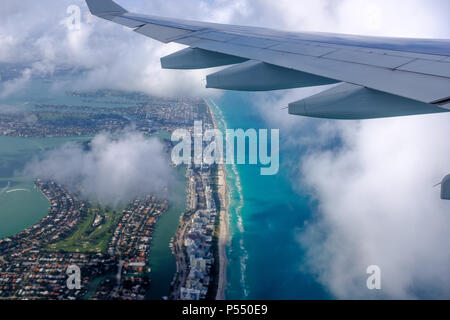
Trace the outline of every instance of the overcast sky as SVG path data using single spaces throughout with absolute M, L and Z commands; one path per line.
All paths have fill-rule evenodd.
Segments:
M 382 268 L 382 298 L 450 298 L 450 203 L 439 200 L 439 190 L 431 187 L 450 172 L 450 118 L 447 114 L 355 122 L 319 121 L 289 116 L 280 110 L 280 106 L 312 94 L 317 88 L 256 95 L 253 107 L 258 109 L 271 127 L 281 128 L 283 143 L 289 148 L 306 148 L 308 155 L 293 162 L 293 185 L 299 190 L 307 190 L 319 205 L 313 220 L 295 234 L 299 242 L 308 252 L 309 269 L 336 298 L 370 298 L 374 296 L 365 286 L 367 265 L 377 264 Z M 205 71 L 178 72 L 160 69 L 159 58 L 182 47 L 175 45 L 163 45 L 134 33 L 128 29 L 90 16 L 83 0 L 2 0 L 0 16 L 0 62 L 16 62 L 30 64 L 22 77 L 7 84 L 0 94 L 2 98 L 24 87 L 34 74 L 51 74 L 57 67 L 70 66 L 88 70 L 72 85 L 80 89 L 107 88 L 144 91 L 151 94 L 170 95 L 204 95 L 213 93 L 204 89 Z M 448 16 L 450 1 L 446 0 L 341 0 L 297 0 L 221 0 L 211 1 L 189 0 L 118 1 L 132 11 L 169 16 L 301 31 L 309 30 L 358 34 L 408 37 L 450 38 Z M 81 30 L 68 30 L 65 25 L 66 9 L 71 4 L 79 5 L 82 11 Z M 341 146 L 331 151 L 321 148 L 333 140 L 341 140 Z

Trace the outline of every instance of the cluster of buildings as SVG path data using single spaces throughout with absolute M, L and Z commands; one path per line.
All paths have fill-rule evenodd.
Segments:
M 93 93 L 87 93 L 65 92 L 69 96 L 74 96 L 82 99 L 80 105 L 50 104 L 35 104 L 29 111 L 18 108 L 13 112 L 9 110 L 2 112 L 0 109 L 0 135 L 22 137 L 61 137 L 94 135 L 104 131 L 114 132 L 133 125 L 139 131 L 149 134 L 164 131 L 172 131 L 179 128 L 192 126 L 195 119 L 201 120 L 206 115 L 205 110 L 206 106 L 201 99 L 187 98 L 171 99 L 150 97 L 139 94 L 127 94 L 106 90 Z
M 93 298 L 100 299 L 125 299 L 135 300 L 144 299 L 146 293 L 150 286 L 149 275 L 150 271 L 149 262 L 150 247 L 153 233 L 159 218 L 168 208 L 168 201 L 160 201 L 154 196 L 148 196 L 144 199 L 135 201 L 122 213 L 122 217 L 115 230 L 110 242 L 108 250 L 108 255 L 116 257 L 119 261 L 115 282 L 110 279 L 106 279 L 100 284 Z
M 187 210 L 181 219 L 179 228 L 173 240 L 173 248 L 177 263 L 177 272 L 172 283 L 171 299 L 188 300 L 198 300 L 214 298 L 217 287 L 218 273 L 217 275 L 218 258 L 217 237 L 216 230 L 218 226 L 218 207 L 216 201 L 220 201 L 218 195 L 217 165 L 197 164 L 190 164 L 186 170 L 187 186 Z M 214 127 L 213 116 L 207 105 L 202 101 L 202 108 L 196 117 L 196 121 L 202 121 L 203 131 Z M 189 127 L 191 134 L 193 134 L 193 127 Z
M 188 188 L 187 192 L 188 210 L 181 219 L 180 227 L 174 240 L 174 250 L 177 257 L 178 271 L 175 277 L 173 287 L 173 298 L 183 300 L 195 300 L 206 299 L 214 290 L 213 281 L 216 276 L 214 267 L 216 262 L 215 253 L 215 232 L 218 220 L 218 214 L 211 181 L 213 166 L 202 165 L 200 166 L 190 166 L 187 171 L 186 175 L 188 180 Z
M 49 214 L 37 224 L 20 233 L 0 241 L 0 298 L 7 299 L 128 299 L 133 300 L 144 299 L 150 285 L 149 274 L 149 256 L 152 234 L 159 218 L 168 208 L 168 202 L 149 195 L 141 200 L 136 200 L 120 213 L 121 217 L 118 224 L 113 226 L 113 235 L 110 240 L 107 252 L 84 253 L 82 248 L 76 248 L 73 252 L 50 250 L 53 245 L 73 234 L 86 218 L 88 203 L 79 200 L 76 195 L 69 193 L 67 189 L 56 183 L 37 180 L 36 185 L 51 203 Z M 69 278 L 68 269 L 71 265 L 80 268 L 81 288 L 70 288 L 67 283 Z M 95 216 L 90 229 L 105 228 L 105 219 Z
M 206 107 L 203 101 L 199 99 L 189 98 L 181 98 L 174 100 L 164 100 L 145 105 L 146 111 L 146 118 L 152 128 L 160 128 L 160 130 L 172 130 L 175 128 L 185 128 L 192 127 L 194 123 L 194 120 L 201 120 L 209 115 L 206 112 Z
M 104 114 L 93 112 L 80 112 L 66 111 L 46 110 L 44 111 L 17 112 L 8 114 L 0 114 L 0 134 L 4 136 L 11 136 L 27 138 L 84 136 L 97 134 L 101 131 L 116 131 L 125 128 L 132 123 L 122 115 Z

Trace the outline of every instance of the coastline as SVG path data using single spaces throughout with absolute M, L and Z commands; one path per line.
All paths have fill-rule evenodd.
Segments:
M 225 300 L 225 291 L 227 284 L 227 268 L 228 262 L 226 248 L 229 243 L 229 222 L 228 211 L 229 207 L 227 193 L 227 185 L 226 172 L 224 164 L 218 164 L 218 182 L 219 186 L 218 193 L 220 201 L 219 226 L 218 245 L 219 267 L 218 285 L 216 297 L 216 300 Z M 216 130 L 218 128 L 214 113 L 210 105 L 206 99 L 203 100 L 208 107 Z

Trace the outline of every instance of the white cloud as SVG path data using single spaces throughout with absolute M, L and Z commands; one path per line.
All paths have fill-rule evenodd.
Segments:
M 7 97 L 25 88 L 28 83 L 31 79 L 32 75 L 32 70 L 28 68 L 22 72 L 22 73 L 20 77 L 10 80 L 7 81 L 3 83 L 0 93 L 0 98 L 2 99 Z
M 448 272 L 450 265 L 450 204 L 439 199 L 439 188 L 432 188 L 450 168 L 450 145 L 442 138 L 450 134 L 449 115 L 438 115 L 410 118 L 404 118 L 362 122 L 358 130 L 339 122 L 338 133 L 342 139 L 342 146 L 333 151 L 313 151 L 303 159 L 301 183 L 308 187 L 318 202 L 318 222 L 309 225 L 304 233 L 298 238 L 309 254 L 309 265 L 318 275 L 320 280 L 339 298 L 369 298 L 375 296 L 365 288 L 365 270 L 370 265 L 379 265 L 382 270 L 383 291 L 379 295 L 388 298 L 450 298 L 450 276 Z
M 142 134 L 131 131 L 125 131 L 115 137 L 106 133 L 97 135 L 90 144 L 90 150 L 86 151 L 78 144 L 69 143 L 58 149 L 49 152 L 41 159 L 36 159 L 26 166 L 25 175 L 38 177 L 53 180 L 80 192 L 85 197 L 90 200 L 114 207 L 125 204 L 141 196 L 149 194 L 157 194 L 162 195 L 172 179 L 169 164 L 170 162 L 162 144 L 155 138 L 145 138 Z
M 449 170 L 449 117 L 441 115 L 358 122 L 342 122 L 315 120 L 289 116 L 279 108 L 312 93 L 313 88 L 270 94 L 259 95 L 255 104 L 272 126 L 283 128 L 282 135 L 290 138 L 284 143 L 291 148 L 309 148 L 309 155 L 298 164 L 300 174 L 294 184 L 307 186 L 319 203 L 316 222 L 309 224 L 299 236 L 300 242 L 308 248 L 311 269 L 335 296 L 341 298 L 373 297 L 364 288 L 366 266 L 379 263 L 383 273 L 383 296 L 396 298 L 433 297 L 449 297 L 450 280 L 448 272 L 450 265 L 448 204 L 439 200 L 438 189 L 431 189 Z M 208 93 L 203 88 L 204 71 L 184 72 L 161 70 L 158 58 L 180 48 L 176 46 L 164 46 L 116 25 L 90 16 L 83 0 L 61 0 L 19 1 L 7 0 L 2 2 L 0 33 L 0 61 L 34 63 L 31 72 L 50 73 L 58 67 L 69 66 L 89 69 L 75 85 L 81 88 L 107 87 L 128 90 L 141 90 L 151 94 L 202 95 Z M 245 0 L 229 1 L 134 0 L 118 2 L 133 11 L 168 16 L 288 29 L 296 31 L 308 30 L 390 36 L 450 38 L 447 15 L 450 9 L 450 2 L 446 0 L 381 0 L 368 2 L 360 0 L 297 0 Z M 66 16 L 66 9 L 71 3 L 83 7 L 82 29 L 70 32 L 60 23 Z M 330 151 L 322 151 L 332 140 L 341 142 Z

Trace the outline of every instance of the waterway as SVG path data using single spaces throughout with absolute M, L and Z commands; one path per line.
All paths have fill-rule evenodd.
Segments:
M 170 285 L 176 271 L 176 263 L 175 258 L 169 246 L 171 239 L 175 234 L 178 227 L 180 218 L 186 209 L 186 180 L 185 176 L 186 170 L 185 165 L 174 169 L 174 181 L 171 187 L 171 193 L 169 210 L 163 214 L 158 221 L 154 234 L 150 251 L 149 262 L 151 270 L 150 278 L 151 280 L 151 287 L 147 295 L 147 299 L 156 300 L 169 296 L 170 290 Z

